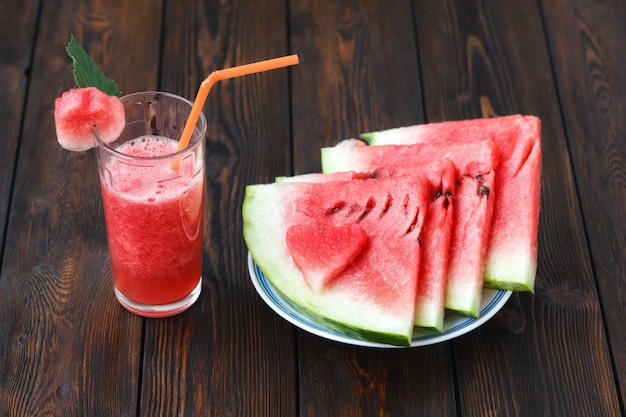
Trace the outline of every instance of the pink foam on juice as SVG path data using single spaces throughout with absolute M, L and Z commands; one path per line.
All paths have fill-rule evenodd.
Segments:
M 183 163 L 182 174 L 172 170 L 170 160 L 161 161 L 154 164 L 157 168 L 145 168 L 115 158 L 106 167 L 114 179 L 112 185 L 103 180 L 102 191 L 113 276 L 116 288 L 126 297 L 135 302 L 146 304 L 168 304 L 184 298 L 197 286 L 201 276 L 202 262 L 202 207 L 204 170 L 195 168 L 190 160 Z M 116 151 L 132 156 L 147 157 L 167 155 L 175 152 L 177 142 L 161 137 L 147 136 L 138 138 L 119 147 Z

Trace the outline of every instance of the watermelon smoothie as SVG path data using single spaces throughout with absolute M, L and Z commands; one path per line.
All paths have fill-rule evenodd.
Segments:
M 107 145 L 96 138 L 96 143 L 106 226 L 115 292 L 118 301 L 129 310 L 145 317 L 163 317 L 179 313 L 194 304 L 200 295 L 202 264 L 202 228 L 204 177 L 204 139 L 206 131 L 206 120 L 202 114 L 188 147 L 177 152 L 178 141 L 192 104 L 183 98 L 163 93 L 137 93 L 122 98 L 126 114 L 126 126 L 119 139 Z

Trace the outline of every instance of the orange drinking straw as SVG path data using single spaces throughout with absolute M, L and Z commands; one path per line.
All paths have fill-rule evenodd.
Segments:
M 211 73 L 208 77 L 204 79 L 200 86 L 191 111 L 181 136 L 177 149 L 179 151 L 187 147 L 196 124 L 206 100 L 210 89 L 217 82 L 221 80 L 271 70 L 293 65 L 300 63 L 296 54 L 257 62 L 215 71 Z

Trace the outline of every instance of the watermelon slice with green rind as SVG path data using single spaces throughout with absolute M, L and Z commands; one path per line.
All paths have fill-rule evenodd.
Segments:
M 540 204 L 541 170 L 542 151 L 541 142 L 541 120 L 534 116 L 516 115 L 433 123 L 409 126 L 367 133 L 360 136 L 372 145 L 427 143 L 446 145 L 463 142 L 473 141 L 478 137 L 490 134 L 500 151 L 500 162 L 496 178 L 498 193 L 494 202 L 494 211 L 485 268 L 485 286 L 497 289 L 534 292 L 537 264 L 538 232 Z
M 424 165 L 420 168 L 427 176 L 431 185 L 429 206 L 425 222 L 422 243 L 422 254 L 416 299 L 415 326 L 439 332 L 443 330 L 445 314 L 445 304 L 448 280 L 448 269 L 454 219 L 457 204 L 456 199 L 455 168 L 452 162 L 447 158 L 443 158 Z
M 292 177 L 278 177 L 276 181 L 295 181 L 324 182 L 342 179 L 404 175 L 403 172 L 415 173 L 419 172 L 425 175 L 429 182 L 429 203 L 422 235 L 420 270 L 416 297 L 415 326 L 439 332 L 443 329 L 445 314 L 445 305 L 451 234 L 454 223 L 453 215 L 455 187 L 456 169 L 449 159 L 443 158 L 406 169 L 396 169 L 392 166 L 378 167 L 370 172 L 340 171 L 321 174 L 317 173 L 296 175 Z M 322 154 L 326 156 L 326 169 L 329 164 L 346 158 L 352 161 L 350 165 L 364 171 L 368 168 L 374 168 L 375 164 L 364 164 L 365 160 L 357 155 L 352 158 L 347 158 L 348 148 L 365 146 L 361 141 L 346 140 L 337 145 L 342 149 L 341 154 L 323 149 Z
M 318 183 L 285 181 L 271 184 L 247 185 L 242 211 L 244 224 L 244 239 L 253 258 L 266 277 L 295 309 L 318 323 L 353 337 L 374 342 L 405 346 L 410 346 L 412 338 L 416 288 L 420 261 L 420 242 L 423 223 L 427 212 L 428 200 L 427 180 L 423 176 L 415 175 L 405 177 L 356 179 Z M 357 224 L 367 233 L 368 241 L 360 254 L 338 275 L 317 292 L 312 290 L 294 259 L 286 243 L 286 234 L 291 226 L 308 225 L 335 227 Z
M 354 139 L 347 139 L 334 146 L 322 149 L 322 166 L 325 173 L 347 170 L 364 171 L 373 171 L 383 166 L 392 168 L 396 174 L 405 175 L 410 172 L 419 171 L 422 167 L 448 158 L 454 163 L 456 170 L 456 187 L 453 197 L 455 208 L 453 212 L 454 225 L 449 232 L 449 260 L 447 268 L 433 264 L 428 267 L 434 271 L 425 272 L 425 267 L 421 274 L 433 274 L 426 277 L 427 282 L 442 273 L 446 274 L 445 284 L 446 288 L 445 307 L 465 316 L 478 317 L 482 294 L 485 260 L 493 210 L 494 184 L 495 171 L 498 165 L 498 150 L 495 144 L 486 137 L 477 137 L 476 142 L 450 145 L 443 148 L 439 145 L 428 144 L 368 146 L 361 141 Z M 434 315 L 437 295 L 434 289 L 423 294 L 418 307 L 417 325 L 436 329 L 443 325 L 443 317 Z M 430 181 L 442 182 L 437 170 L 430 170 Z M 424 305 L 424 310 L 420 311 L 420 304 Z

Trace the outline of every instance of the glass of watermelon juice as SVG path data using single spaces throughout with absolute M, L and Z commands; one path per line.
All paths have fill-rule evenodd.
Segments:
M 115 294 L 119 302 L 127 309 L 139 315 L 149 317 L 163 317 L 173 315 L 183 311 L 195 303 L 201 292 L 204 170 L 204 147 L 207 124 L 203 113 L 199 118 L 188 146 L 177 153 L 176 148 L 192 106 L 191 102 L 181 97 L 163 92 L 145 92 L 127 95 L 121 98 L 126 114 L 126 127 L 117 139 L 107 144 L 96 135 L 96 149 Z

